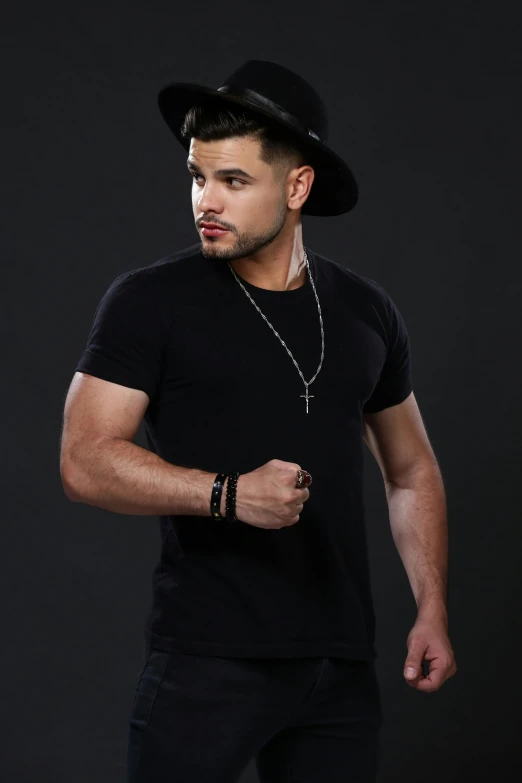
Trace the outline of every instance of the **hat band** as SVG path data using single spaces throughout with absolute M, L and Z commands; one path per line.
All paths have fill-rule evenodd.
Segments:
M 239 98 L 245 98 L 250 102 L 257 105 L 261 108 L 268 109 L 286 122 L 292 125 L 299 131 L 304 131 L 311 136 L 321 142 L 320 137 L 312 130 L 307 126 L 302 124 L 299 119 L 271 100 L 251 89 L 246 87 L 238 88 L 232 88 L 225 85 L 218 88 L 218 91 L 226 93 Z

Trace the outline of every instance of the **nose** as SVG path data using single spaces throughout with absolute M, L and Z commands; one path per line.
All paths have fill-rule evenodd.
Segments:
M 219 215 L 222 211 L 222 206 L 218 194 L 218 189 L 215 187 L 213 188 L 208 181 L 196 196 L 196 202 L 200 211 L 203 215 L 212 214 Z

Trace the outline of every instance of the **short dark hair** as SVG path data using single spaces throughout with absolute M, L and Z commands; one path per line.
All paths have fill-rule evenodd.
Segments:
M 181 136 L 186 139 L 196 138 L 204 142 L 234 137 L 251 137 L 260 141 L 260 160 L 275 167 L 281 175 L 286 175 L 290 169 L 307 163 L 303 152 L 287 132 L 282 128 L 268 119 L 262 118 L 244 107 L 232 105 L 224 107 L 222 103 L 214 104 L 211 99 L 206 102 L 193 105 L 186 113 L 181 129 Z

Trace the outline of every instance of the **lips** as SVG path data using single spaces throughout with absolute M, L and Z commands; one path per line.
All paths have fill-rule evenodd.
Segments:
M 228 233 L 228 229 L 224 229 L 220 227 L 215 227 L 214 228 L 215 224 L 207 224 L 201 223 L 201 232 L 203 236 L 216 238 L 222 236 L 226 233 Z
M 203 228 L 213 229 L 226 230 L 225 228 L 220 226 L 220 225 L 213 223 L 209 223 L 201 222 L 200 225 Z

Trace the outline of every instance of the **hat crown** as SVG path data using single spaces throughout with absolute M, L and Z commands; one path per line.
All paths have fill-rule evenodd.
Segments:
M 250 89 L 278 105 L 282 109 L 297 118 L 302 125 L 308 127 L 324 144 L 328 137 L 328 121 L 326 107 L 318 92 L 304 79 L 299 75 L 285 67 L 271 61 L 251 60 L 244 63 L 227 78 L 222 86 L 232 90 Z

